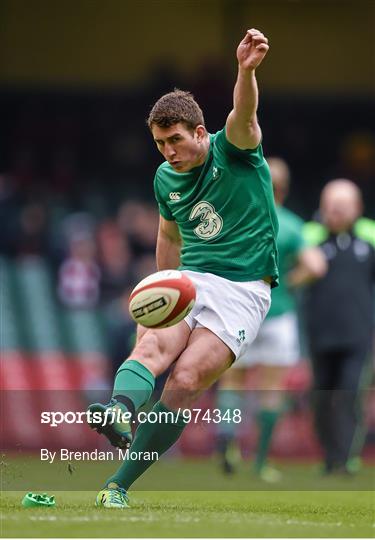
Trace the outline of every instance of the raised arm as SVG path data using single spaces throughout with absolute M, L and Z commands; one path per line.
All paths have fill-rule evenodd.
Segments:
M 241 149 L 249 149 L 256 148 L 259 144 L 261 140 L 261 131 L 257 120 L 258 94 L 258 88 L 254 70 L 259 66 L 269 49 L 268 40 L 259 30 L 252 29 L 247 31 L 245 36 L 237 48 L 238 74 L 233 96 L 234 106 L 227 119 L 226 126 L 226 134 L 227 138 L 232 144 Z
M 175 269 L 180 265 L 180 251 L 182 243 L 177 224 L 173 221 L 167 220 L 160 216 L 159 226 L 156 249 L 156 261 L 158 270 Z

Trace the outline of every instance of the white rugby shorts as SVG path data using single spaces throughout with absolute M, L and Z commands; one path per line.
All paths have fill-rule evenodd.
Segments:
M 201 273 L 188 270 L 182 272 L 189 277 L 196 286 L 197 296 L 195 304 L 192 310 L 184 320 L 192 330 L 196 328 L 207 328 L 220 338 L 233 352 L 237 361 L 248 357 L 250 348 L 269 309 L 271 302 L 271 286 L 266 282 L 261 280 L 246 282 L 234 282 L 210 273 Z
M 243 356 L 239 361 L 233 364 L 233 368 L 241 368 L 253 366 L 258 364 L 272 366 L 290 366 L 294 365 L 299 361 L 300 353 L 298 327 L 296 314 L 292 311 L 287 313 L 267 319 L 264 321 L 256 338 L 247 352 L 247 357 Z

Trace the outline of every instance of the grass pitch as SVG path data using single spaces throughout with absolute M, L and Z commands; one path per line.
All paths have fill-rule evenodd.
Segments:
M 212 480 L 211 491 L 203 490 L 175 491 L 138 490 L 130 492 L 130 510 L 107 510 L 94 508 L 96 491 L 48 491 L 56 496 L 57 506 L 53 508 L 24 509 L 20 504 L 25 491 L 3 491 L 1 497 L 1 537 L 186 537 L 373 537 L 375 530 L 375 507 L 374 492 L 367 490 L 368 483 L 361 483 L 361 477 L 353 483 L 353 479 L 341 479 L 331 484 L 322 479 L 317 480 L 320 490 L 304 490 L 301 478 L 312 476 L 311 466 L 290 466 L 283 468 L 284 476 L 288 477 L 297 471 L 299 489 L 281 491 L 283 484 L 279 485 L 278 490 L 272 489 L 252 479 L 245 465 L 238 473 L 248 490 L 230 490 L 232 480 L 224 480 L 214 461 L 189 463 L 169 462 L 160 463 L 147 473 L 157 479 L 161 488 L 168 483 L 165 479 L 177 471 L 192 483 L 194 475 L 201 477 L 203 468 Z M 373 470 L 367 467 L 361 474 L 367 479 L 373 474 Z M 100 476 L 100 465 L 96 464 L 96 478 Z M 226 485 L 228 489 L 215 489 L 220 485 Z M 138 483 L 134 486 L 143 489 Z M 34 489 L 31 483 L 28 490 Z
M 132 509 L 120 510 L 94 509 L 93 504 L 96 492 L 61 492 L 57 494 L 58 507 L 51 509 L 24 509 L 19 505 L 24 493 L 10 492 L 2 502 L 1 537 L 202 537 L 372 537 L 374 533 L 374 509 L 369 492 L 258 492 L 134 492 L 131 499 Z

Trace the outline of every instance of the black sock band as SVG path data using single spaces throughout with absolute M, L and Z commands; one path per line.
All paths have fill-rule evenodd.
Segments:
M 135 407 L 133 401 L 127 397 L 122 395 L 116 395 L 112 397 L 120 403 L 124 404 L 129 412 L 131 413 L 132 418 L 134 417 L 135 413 Z

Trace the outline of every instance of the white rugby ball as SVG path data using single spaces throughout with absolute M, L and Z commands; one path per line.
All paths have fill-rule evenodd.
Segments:
M 188 277 L 178 270 L 164 270 L 150 275 L 141 281 L 133 290 L 129 298 L 129 312 L 134 321 L 143 326 L 150 328 L 165 328 L 176 324 L 187 316 L 193 307 L 196 296 L 196 292 L 194 284 Z

